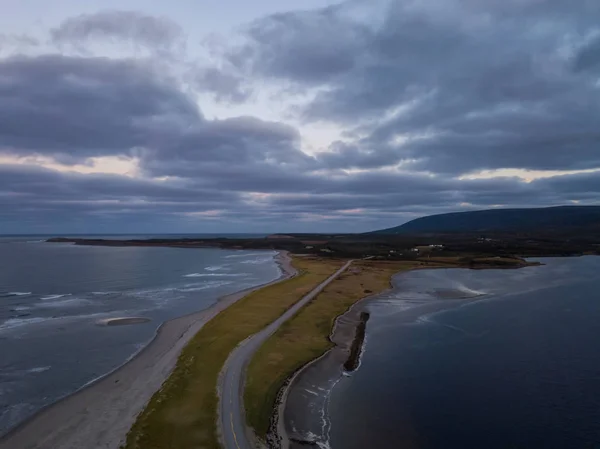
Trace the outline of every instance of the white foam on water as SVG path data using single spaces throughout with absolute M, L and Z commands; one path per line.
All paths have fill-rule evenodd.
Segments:
M 71 296 L 70 292 L 69 294 L 58 294 L 45 296 L 40 298 L 43 301 L 58 299 L 64 297 Z
M 316 438 L 315 442 L 319 448 L 324 449 L 331 449 L 330 442 L 331 420 L 330 422 L 328 410 L 332 392 L 338 383 L 342 380 L 344 376 L 340 375 L 332 384 L 330 388 L 326 392 L 322 406 L 320 411 L 321 427 L 321 437 Z M 310 436 L 318 437 L 310 432 L 309 432 Z
M 247 260 L 240 262 L 240 264 L 250 264 L 255 265 L 269 263 L 273 261 L 272 257 L 268 257 L 270 258 L 259 258 L 255 259 Z
M 118 292 L 104 292 L 98 291 L 100 292 L 91 292 L 92 295 L 101 296 L 103 296 L 115 294 Z
M 191 292 L 199 291 L 208 289 L 220 287 L 226 285 L 232 284 L 232 281 L 216 281 L 212 282 L 208 282 L 198 285 L 192 285 L 184 286 L 184 288 L 178 288 L 177 291 L 186 293 Z
M 199 277 L 238 277 L 247 276 L 251 274 L 249 273 L 192 273 L 188 274 L 182 276 L 184 277 L 188 277 L 192 278 Z
M 12 318 L 7 320 L 0 325 L 0 331 L 6 330 L 10 330 L 24 326 L 40 323 L 46 321 L 53 319 L 51 318 L 34 317 L 32 318 Z
M 67 299 L 59 301 L 53 301 L 40 303 L 35 306 L 42 308 L 58 308 L 76 306 L 82 305 L 91 303 L 90 301 L 80 298 L 70 298 L 72 299 Z M 58 297 L 67 296 L 65 295 L 61 296 Z
M 438 324 L 430 318 L 432 314 L 425 315 L 419 316 L 415 321 L 416 323 L 423 324 Z
M 472 289 L 463 284 L 459 282 L 456 282 L 455 285 L 456 285 L 456 289 L 461 292 L 474 297 L 476 296 L 480 296 L 488 294 L 486 293 L 488 292 Z
M 27 296 L 32 294 L 32 292 L 8 292 L 4 295 L 1 296 L 8 296 L 6 297 L 15 296 Z
M 233 258 L 240 258 L 251 257 L 262 256 L 270 253 L 260 252 L 261 253 L 255 252 L 257 253 L 251 253 L 237 254 L 226 256 L 225 257 L 226 259 Z
M 224 265 L 220 265 L 216 266 L 210 266 L 205 268 L 206 271 L 218 271 L 223 269 L 224 267 Z
M 55 317 L 41 317 L 19 318 L 11 318 L 0 324 L 0 332 L 9 331 L 33 325 L 50 322 L 73 321 L 103 317 L 121 312 L 114 312 L 108 313 L 104 312 L 100 313 Z
M 26 373 L 31 374 L 36 374 L 41 373 L 47 371 L 51 369 L 51 366 L 44 366 L 42 367 L 36 367 L 29 369 L 25 370 Z
M 446 310 L 441 310 L 443 311 L 438 311 L 418 317 L 415 321 L 415 323 L 420 324 L 430 324 L 445 327 L 465 335 L 470 337 L 472 334 L 464 329 L 450 324 L 438 322 L 431 317 L 446 312 Z
M 31 310 L 31 307 L 23 306 L 18 306 L 11 309 L 18 312 Z

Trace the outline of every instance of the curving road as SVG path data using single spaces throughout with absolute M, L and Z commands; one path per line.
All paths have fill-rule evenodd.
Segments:
M 276 320 L 260 332 L 248 338 L 238 345 L 230 355 L 226 361 L 219 380 L 220 401 L 219 408 L 219 424 L 222 436 L 222 441 L 226 449 L 255 449 L 248 438 L 243 405 L 243 393 L 245 368 L 254 353 L 284 322 L 290 318 L 317 295 L 332 281 L 350 266 L 353 261 L 348 261 L 340 269 L 305 296 L 284 313 Z

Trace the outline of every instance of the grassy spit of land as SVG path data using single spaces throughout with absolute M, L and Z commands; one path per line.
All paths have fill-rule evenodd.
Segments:
M 279 392 L 289 377 L 307 363 L 323 354 L 334 345 L 329 338 L 336 318 L 358 301 L 366 296 L 378 293 L 390 288 L 391 277 L 396 273 L 416 268 L 439 267 L 439 263 L 422 261 L 414 262 L 395 262 L 368 260 L 355 261 L 351 267 L 332 282 L 321 293 L 275 332 L 257 352 L 249 364 L 244 395 L 244 399 L 247 421 L 260 439 L 265 439 L 269 428 Z
M 307 258 L 294 258 L 293 263 L 298 272 L 297 276 L 252 292 L 226 309 L 205 325 L 183 350 L 173 372 L 138 417 L 127 437 L 124 449 L 158 449 L 219 448 L 216 426 L 218 401 L 216 387 L 219 374 L 230 352 L 243 340 L 265 327 L 342 266 L 343 260 Z

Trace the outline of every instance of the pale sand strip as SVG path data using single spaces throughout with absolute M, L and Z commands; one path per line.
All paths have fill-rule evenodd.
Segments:
M 0 449 L 117 449 L 124 443 L 126 435 L 138 415 L 152 396 L 161 386 L 173 369 L 184 346 L 201 328 L 204 324 L 223 310 L 250 292 L 265 285 L 224 296 L 208 309 L 166 322 L 160 327 L 154 339 L 130 361 L 111 373 L 85 388 L 46 408 L 24 423 L 18 426 L 0 439 Z M 296 275 L 289 256 L 283 251 L 276 258 L 284 274 L 273 283 Z

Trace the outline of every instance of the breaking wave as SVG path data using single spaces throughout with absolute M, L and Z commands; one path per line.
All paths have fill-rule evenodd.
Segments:
M 32 292 L 0 292 L 0 297 L 6 297 L 23 296 L 27 296 L 32 294 Z
M 71 296 L 71 294 L 69 293 L 67 294 L 58 294 L 45 296 L 40 298 L 41 300 L 45 301 L 49 300 L 47 301 L 58 299 L 64 297 Z
M 251 274 L 249 273 L 193 273 L 189 274 L 183 275 L 183 277 L 193 278 L 200 277 L 239 277 L 248 276 Z

